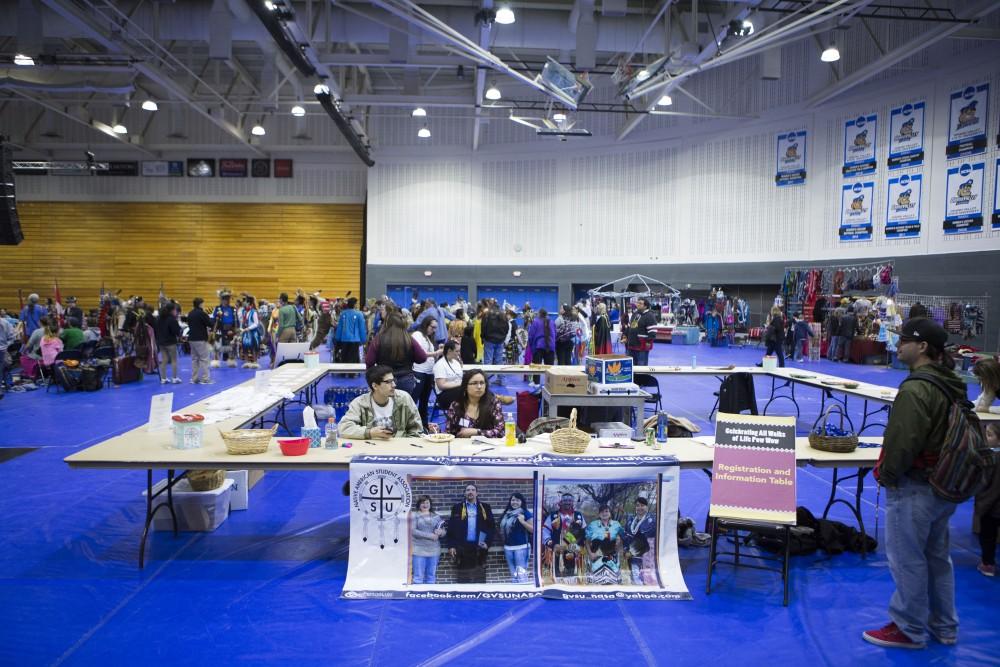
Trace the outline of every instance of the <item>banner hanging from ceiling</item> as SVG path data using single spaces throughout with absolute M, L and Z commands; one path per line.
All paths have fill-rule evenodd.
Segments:
M 890 134 L 889 155 L 887 165 L 890 170 L 908 167 L 914 167 L 922 165 L 924 161 L 924 132 L 925 102 L 921 101 L 911 104 L 906 104 L 890 111 Z
M 944 232 L 949 235 L 981 232 L 983 225 L 983 192 L 985 163 L 966 163 L 948 170 L 946 182 L 946 208 L 944 222 Z
M 874 199 L 874 182 L 857 182 L 852 184 L 847 184 L 842 187 L 842 199 L 841 222 L 839 230 L 839 237 L 842 242 L 864 241 L 872 239 L 873 224 L 872 219 L 872 206 Z
M 904 174 L 898 177 L 888 179 L 888 195 L 886 216 L 885 237 L 889 239 L 911 238 L 918 237 L 920 233 L 920 222 L 922 183 L 922 174 Z
M 844 163 L 842 171 L 844 178 L 851 178 L 876 173 L 876 160 L 875 156 L 877 137 L 877 114 L 863 115 L 845 123 L 844 136 Z
M 775 182 L 777 186 L 803 185 L 806 180 L 806 162 L 807 130 L 798 130 L 781 133 L 776 136 L 776 171 Z
M 989 93 L 989 83 L 970 85 L 961 90 L 952 92 L 950 96 L 948 142 L 946 149 L 947 159 L 955 159 L 984 152 L 987 144 L 987 128 Z
M 343 597 L 353 599 L 524 599 L 539 597 L 566 599 L 673 600 L 691 599 L 680 570 L 676 539 L 680 469 L 674 457 L 655 456 L 617 457 L 539 455 L 521 457 L 441 456 L 417 457 L 365 456 L 353 458 L 350 469 L 351 517 L 349 562 Z

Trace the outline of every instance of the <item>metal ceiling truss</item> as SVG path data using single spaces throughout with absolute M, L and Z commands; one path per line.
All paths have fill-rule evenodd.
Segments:
M 853 14 L 854 18 L 893 20 L 894 21 L 912 21 L 968 24 L 969 20 L 957 16 L 952 9 L 945 7 L 934 7 L 926 5 L 903 6 L 877 3 L 869 3 L 866 9 Z M 817 2 L 813 0 L 775 0 L 768 3 L 763 3 L 757 10 L 761 12 L 787 14 L 798 11 L 804 7 L 818 7 L 831 6 L 833 2 Z

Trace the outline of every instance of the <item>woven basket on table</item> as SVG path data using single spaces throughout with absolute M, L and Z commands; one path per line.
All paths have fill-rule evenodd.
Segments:
M 225 443 L 228 455 L 247 455 L 265 453 L 277 428 L 277 424 L 270 429 L 240 429 L 229 431 L 219 431 Z
M 191 470 L 187 472 L 186 476 L 193 491 L 199 492 L 212 491 L 222 486 L 225 480 L 225 470 Z
M 576 428 L 577 420 L 577 411 L 575 407 L 571 413 L 569 425 L 567 428 L 563 428 L 553 431 L 550 436 L 553 449 L 556 453 L 567 454 L 581 454 L 586 450 L 590 443 L 591 439 L 589 434 Z
M 810 431 L 808 438 L 810 446 L 815 449 L 833 453 L 851 453 L 857 448 L 859 440 L 853 428 L 853 424 L 840 405 L 832 404 L 819 417 Z M 817 434 L 814 429 L 822 422 L 824 429 L 830 414 L 835 408 L 840 414 L 840 429 L 843 425 L 845 418 L 852 429 L 847 436 L 830 436 Z

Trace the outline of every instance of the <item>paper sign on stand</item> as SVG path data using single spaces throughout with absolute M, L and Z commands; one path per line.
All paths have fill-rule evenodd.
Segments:
M 265 392 L 269 389 L 271 371 L 267 370 L 259 370 L 255 372 L 254 392 Z
M 796 522 L 796 477 L 795 418 L 719 413 L 717 420 L 709 516 L 723 518 L 789 524 Z
M 172 429 L 172 407 L 173 393 L 166 393 L 164 394 L 154 395 L 151 399 L 149 418 L 149 425 L 148 429 L 150 432 L 168 430 Z

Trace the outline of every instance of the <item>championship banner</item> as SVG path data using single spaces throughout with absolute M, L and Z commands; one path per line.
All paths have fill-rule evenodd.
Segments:
M 807 133 L 805 129 L 778 134 L 776 138 L 776 171 L 775 182 L 778 187 L 804 184 L 806 179 L 806 147 Z
M 850 178 L 875 173 L 876 169 L 875 149 L 877 137 L 877 113 L 866 116 L 861 116 L 845 123 L 844 138 L 844 163 L 842 170 L 844 178 Z
M 994 209 L 992 217 L 992 229 L 996 230 L 1000 229 L 1000 158 L 998 158 L 995 165 L 994 191 Z
M 795 417 L 762 416 L 720 413 L 717 418 L 709 515 L 713 517 L 744 520 L 792 524 L 796 523 L 796 482 Z
M 925 102 L 921 101 L 913 104 L 906 104 L 890 111 L 890 136 L 889 155 L 887 164 L 890 170 L 908 167 L 922 166 L 924 159 L 923 134 Z
M 566 457 L 538 453 L 530 457 L 436 456 L 427 457 L 355 456 L 350 465 L 350 545 L 348 569 L 342 596 L 349 599 L 523 599 L 539 597 L 563 599 L 664 600 L 691 600 L 680 569 L 676 539 L 680 467 L 670 456 L 603 457 L 597 456 Z
M 872 203 L 874 199 L 874 182 L 859 182 L 853 184 L 843 185 L 842 190 L 842 202 L 841 223 L 839 232 L 841 242 L 871 240 L 873 228 L 872 219 Z
M 974 86 L 969 86 L 959 91 L 952 92 L 950 98 L 948 143 L 946 149 L 947 159 L 954 159 L 984 152 L 987 144 L 987 131 L 989 84 L 985 83 Z
M 886 217 L 885 236 L 888 239 L 909 238 L 918 237 L 920 233 L 920 221 L 922 182 L 921 174 L 908 175 L 904 174 L 896 178 L 890 178 L 888 182 L 888 196 Z
M 983 188 L 985 167 L 985 163 L 974 163 L 948 169 L 946 184 L 946 208 L 944 222 L 944 231 L 947 235 L 981 232 L 983 225 Z

